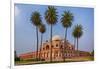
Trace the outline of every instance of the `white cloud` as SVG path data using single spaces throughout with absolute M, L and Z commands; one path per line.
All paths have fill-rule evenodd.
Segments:
M 15 16 L 18 16 L 20 14 L 20 10 L 16 5 L 15 7 Z

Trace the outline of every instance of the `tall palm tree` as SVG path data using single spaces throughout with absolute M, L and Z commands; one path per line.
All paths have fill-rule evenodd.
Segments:
M 62 13 L 61 21 L 62 25 L 65 29 L 65 33 L 64 42 L 63 54 L 63 58 L 65 62 L 65 47 L 66 43 L 67 31 L 68 28 L 71 27 L 73 19 L 73 14 L 69 11 L 64 11 L 63 15 Z
M 82 25 L 79 25 L 77 24 L 74 29 L 73 31 L 74 33 L 74 37 L 76 38 L 77 42 L 77 51 L 78 53 L 78 48 L 79 40 L 78 42 L 79 38 L 83 35 L 83 30 Z
M 36 58 L 38 58 L 38 30 L 39 24 L 40 26 L 42 21 L 41 20 L 41 16 L 39 12 L 36 11 L 32 13 L 31 17 L 30 21 L 31 19 L 32 24 L 36 27 L 36 31 L 37 41 L 37 47 Z
M 52 29 L 53 25 L 57 23 L 57 18 L 58 20 L 57 15 L 58 17 L 56 9 L 54 6 L 48 6 L 48 8 L 45 13 L 45 18 L 47 23 L 51 26 L 50 33 L 50 41 L 51 47 L 50 58 L 50 62 L 52 62 Z
M 41 56 L 41 51 L 42 45 L 43 35 L 46 31 L 46 28 L 44 24 L 42 24 L 39 26 L 39 30 L 41 34 L 41 42 L 40 47 L 41 45 L 40 50 L 39 59 L 41 57 L 40 54 Z

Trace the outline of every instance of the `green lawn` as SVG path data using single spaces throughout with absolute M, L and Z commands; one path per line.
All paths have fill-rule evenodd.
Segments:
M 63 63 L 72 62 L 76 62 L 89 61 L 93 61 L 95 59 L 92 57 L 79 57 L 75 58 L 67 58 L 65 62 L 63 61 L 52 61 L 53 64 L 54 63 Z M 17 61 L 16 60 L 15 65 L 24 65 L 37 64 L 45 64 L 52 63 L 49 61 Z

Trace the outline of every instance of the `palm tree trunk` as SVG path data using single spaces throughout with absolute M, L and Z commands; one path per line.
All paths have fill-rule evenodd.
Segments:
M 41 59 L 41 52 L 42 46 L 43 34 L 41 32 L 41 43 L 40 47 L 41 45 L 40 50 L 39 59 Z
M 78 50 L 78 37 L 77 39 L 77 52 Z
M 36 31 L 37 39 L 37 50 L 36 55 L 36 59 L 38 59 L 38 27 L 36 27 Z
M 51 26 L 51 30 L 50 34 L 51 32 L 50 36 L 50 40 L 51 46 L 50 57 L 50 62 L 52 62 L 52 23 Z
M 77 57 L 78 55 L 78 37 L 77 39 Z
M 76 38 L 74 38 L 74 49 L 75 51 L 76 42 Z
M 64 43 L 63 54 L 63 61 L 65 61 L 65 50 L 66 46 L 65 48 L 66 44 L 66 43 L 67 31 L 67 27 L 65 30 L 65 36 Z

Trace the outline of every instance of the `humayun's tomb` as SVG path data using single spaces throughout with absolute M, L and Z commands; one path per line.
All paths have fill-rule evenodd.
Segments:
M 65 48 L 64 45 L 64 40 L 60 38 L 61 37 L 57 35 L 53 37 L 52 40 L 52 58 L 53 62 L 54 60 L 58 61 L 63 59 L 63 47 L 65 49 L 65 53 L 64 54 L 65 58 L 72 58 L 79 57 L 90 56 L 90 53 L 89 52 L 81 51 L 77 50 L 79 51 L 75 50 L 74 44 L 73 46 L 71 43 L 70 44 L 68 40 L 66 40 L 65 44 Z M 50 41 L 46 41 L 44 42 L 43 43 L 43 44 L 41 48 L 38 50 L 42 50 L 40 51 L 42 52 L 38 51 L 38 58 L 40 55 L 40 58 L 46 60 L 44 61 L 49 61 L 50 59 L 50 54 L 51 48 Z M 36 58 L 36 51 L 32 52 L 30 52 L 22 54 L 20 54 L 19 58 L 20 56 L 20 59 L 24 60 L 34 58 Z M 77 53 L 78 51 L 78 55 Z

